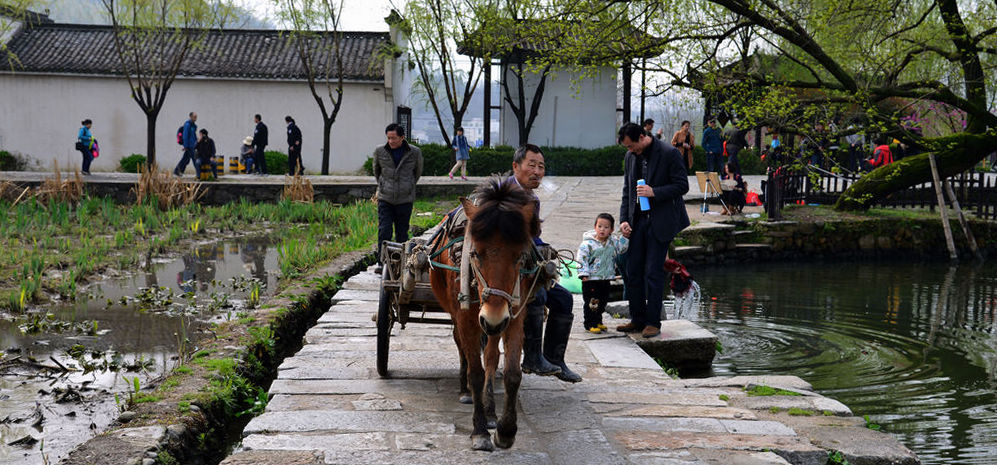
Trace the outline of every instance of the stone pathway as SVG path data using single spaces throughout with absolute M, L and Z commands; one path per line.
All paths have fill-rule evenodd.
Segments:
M 376 328 L 371 319 L 377 308 L 379 277 L 368 270 L 351 278 L 333 300 L 334 305 L 307 334 L 304 348 L 281 365 L 266 412 L 248 424 L 241 450 L 226 459 L 222 464 L 417 464 L 438 465 L 464 463 L 531 464 L 825 464 L 828 455 L 824 448 L 865 448 L 858 452 L 889 460 L 880 463 L 918 463 L 911 453 L 886 435 L 869 431 L 842 403 L 810 393 L 811 386 L 799 378 L 784 376 L 718 378 L 671 380 L 631 339 L 618 334 L 592 335 L 584 332 L 578 317 L 565 359 L 585 380 L 573 385 L 550 378 L 525 375 L 519 398 L 519 431 L 514 448 L 489 453 L 470 450 L 471 406 L 458 403 L 458 360 L 449 325 L 411 324 L 403 330 L 396 325 L 392 336 L 388 379 L 379 378 L 375 369 Z M 747 397 L 744 387 L 760 384 L 798 391 L 802 396 Z M 783 412 L 792 407 L 819 412 L 815 417 L 792 417 Z M 843 433 L 850 434 L 848 443 L 839 441 Z M 874 462 L 852 460 L 853 465 Z M 610 318 L 607 325 L 621 323 Z

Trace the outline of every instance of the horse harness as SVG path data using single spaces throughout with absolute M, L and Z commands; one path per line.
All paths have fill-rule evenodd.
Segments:
M 456 272 L 458 281 L 466 279 L 470 281 L 465 292 L 457 292 L 462 311 L 469 309 L 473 298 L 474 281 L 481 284 L 483 288 L 477 301 L 482 301 L 494 295 L 503 298 L 515 309 L 510 318 L 515 319 L 534 296 L 538 282 L 551 282 L 549 271 L 553 267 L 556 278 L 556 267 L 544 266 L 544 260 L 532 241 L 524 249 L 516 263 L 520 276 L 533 276 L 532 283 L 525 296 L 521 294 L 521 279 L 517 279 L 512 293 L 489 286 L 480 270 L 480 256 L 470 238 L 468 227 L 468 219 L 462 207 L 458 207 L 449 213 L 446 221 L 429 240 L 428 244 L 431 248 L 429 268 L 441 268 Z M 469 271 L 467 276 L 460 268 L 433 260 L 449 250 L 450 263 L 463 263 L 464 243 L 469 244 L 468 258 L 467 262 Z M 548 276 L 547 280 L 541 281 L 541 275 Z

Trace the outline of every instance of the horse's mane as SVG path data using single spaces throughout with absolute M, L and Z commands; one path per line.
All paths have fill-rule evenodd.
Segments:
M 505 241 L 512 243 L 524 243 L 528 241 L 539 233 L 539 220 L 535 211 L 527 225 L 522 212 L 524 207 L 536 200 L 516 183 L 495 177 L 490 179 L 475 190 L 474 195 L 477 201 L 477 208 L 474 217 L 470 222 L 471 236 L 474 240 L 485 240 L 498 233 Z

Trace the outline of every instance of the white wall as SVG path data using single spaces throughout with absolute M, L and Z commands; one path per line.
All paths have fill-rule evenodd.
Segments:
M 119 78 L 23 74 L 0 74 L 0 149 L 21 153 L 40 161 L 43 169 L 49 170 L 56 158 L 61 166 L 80 166 L 81 156 L 73 147 L 81 121 L 87 117 L 93 120 L 93 133 L 100 143 L 102 153 L 92 166 L 92 171 L 112 171 L 118 168 L 118 160 L 133 153 L 146 153 L 146 117 L 131 98 L 127 82 Z M 287 153 L 285 115 L 292 115 L 303 134 L 303 163 L 310 174 L 321 169 L 322 120 L 320 111 L 305 82 L 245 81 L 196 78 L 177 80 L 170 90 L 157 122 L 156 147 L 159 166 L 172 168 L 180 159 L 180 148 L 175 139 L 176 130 L 186 119 L 190 110 L 198 113 L 198 127 L 209 130 L 220 155 L 237 155 L 242 140 L 254 132 L 253 114 L 260 113 L 270 132 L 270 149 Z M 356 172 L 372 153 L 374 147 L 385 142 L 383 128 L 395 118 L 392 103 L 382 84 L 347 83 L 344 88 L 343 104 L 332 130 L 331 141 L 330 171 L 336 173 Z M 273 173 L 286 172 L 286 167 L 267 167 Z
M 584 148 L 597 148 L 615 144 L 617 95 L 616 70 L 612 68 L 603 68 L 597 77 L 579 79 L 581 73 L 563 70 L 552 71 L 548 78 L 537 117 L 530 133 L 529 142 L 544 146 L 568 146 Z M 518 125 L 515 115 L 508 106 L 503 95 L 500 127 L 502 144 L 518 146 Z M 525 81 L 526 108 L 528 112 L 532 96 L 539 82 L 540 74 L 527 74 Z M 506 70 L 506 80 L 515 103 L 518 97 L 518 80 L 512 71 Z

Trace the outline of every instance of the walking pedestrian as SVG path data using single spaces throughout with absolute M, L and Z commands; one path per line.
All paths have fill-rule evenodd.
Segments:
M 402 243 L 408 239 L 409 222 L 416 194 L 416 185 L 423 171 L 423 160 L 421 149 L 406 142 L 404 127 L 393 122 L 385 128 L 386 144 L 375 149 L 373 155 L 373 169 L 377 186 L 376 195 L 378 206 L 378 251 L 385 240 L 391 240 L 393 229 L 395 242 Z
M 449 172 L 448 175 L 451 180 L 453 179 L 454 173 L 459 167 L 461 170 L 461 180 L 467 180 L 467 171 L 466 164 L 469 157 L 470 147 L 464 134 L 463 127 L 458 127 L 453 142 L 453 149 L 455 153 L 456 162 Z
M 268 128 L 263 122 L 260 114 L 256 114 L 254 117 L 255 126 L 252 141 L 252 145 L 255 151 L 253 160 L 256 165 L 258 174 L 265 175 L 268 173 L 265 156 L 265 147 L 269 144 L 268 135 Z M 247 174 L 251 173 L 249 166 L 247 164 Z
M 703 147 L 706 152 L 707 172 L 719 172 L 722 163 L 723 141 L 723 135 L 721 131 L 717 126 L 717 122 L 715 118 L 709 118 L 708 127 L 704 128 L 703 135 L 701 142 Z
M 82 155 L 82 175 L 90 175 L 90 167 L 94 157 L 93 147 L 96 141 L 91 132 L 92 124 L 92 119 L 86 119 L 81 122 L 81 127 L 78 132 L 78 139 L 76 144 L 76 148 Z
M 636 124 L 626 124 L 619 130 L 619 141 L 628 151 L 625 156 L 625 181 L 622 192 L 620 212 L 620 229 L 623 236 L 629 239 L 627 291 L 631 321 L 616 328 L 623 333 L 640 332 L 645 339 L 660 335 L 662 302 L 665 288 L 665 273 L 663 268 L 669 244 L 675 235 L 690 224 L 682 196 L 689 191 L 687 172 L 679 151 L 667 143 L 648 136 Z M 647 208 L 642 205 L 641 198 L 646 200 Z
M 304 173 L 304 168 L 301 159 L 301 149 L 302 135 L 300 130 L 296 125 L 294 119 L 290 116 L 286 116 L 285 121 L 287 124 L 288 162 L 288 174 L 292 176 Z
M 185 171 L 187 164 L 195 161 L 196 156 L 195 151 L 197 140 L 197 114 L 190 111 L 188 120 L 183 124 L 180 143 L 183 149 L 183 155 L 173 172 L 174 176 L 181 177 Z M 195 167 L 195 171 L 199 174 L 199 167 Z

